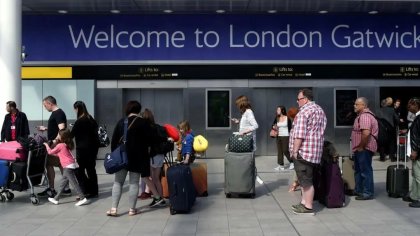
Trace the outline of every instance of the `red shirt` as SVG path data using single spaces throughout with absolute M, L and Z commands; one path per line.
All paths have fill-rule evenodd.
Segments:
M 368 142 L 366 148 L 368 150 L 374 152 L 377 150 L 377 144 L 375 139 L 372 135 L 376 137 L 378 136 L 378 124 L 376 120 L 372 115 L 366 113 L 371 111 L 367 108 L 358 114 L 358 115 L 354 122 L 354 123 L 351 135 L 352 151 L 354 152 L 361 141 L 362 131 L 363 130 L 365 129 L 370 130 L 371 135 L 369 137 Z
M 11 124 L 12 122 L 11 129 L 11 138 L 13 141 L 16 140 L 16 129 L 15 122 L 17 117 L 16 112 L 15 114 L 11 114 Z

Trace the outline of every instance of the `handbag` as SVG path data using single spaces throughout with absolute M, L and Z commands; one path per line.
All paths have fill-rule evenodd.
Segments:
M 128 119 L 127 117 L 124 121 L 124 134 L 122 138 L 122 144 L 113 151 L 111 153 L 107 153 L 105 156 L 104 162 L 104 166 L 106 173 L 111 174 L 113 174 L 127 167 L 128 163 L 128 159 L 126 149 L 126 144 L 127 132 L 135 120 L 130 124 L 130 127 L 127 128 L 128 123 Z
M 237 153 L 244 152 L 253 152 L 253 139 L 252 135 L 240 135 L 232 134 L 228 141 L 228 151 L 231 152 L 239 152 Z
M 269 134 L 271 138 L 276 138 L 278 135 L 278 130 L 274 128 L 271 128 L 270 133 L 271 134 Z

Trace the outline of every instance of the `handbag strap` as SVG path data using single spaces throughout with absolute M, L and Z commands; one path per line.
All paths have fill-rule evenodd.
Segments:
M 137 115 L 132 122 L 131 122 L 129 126 L 128 125 L 128 119 L 129 118 L 125 118 L 124 123 L 124 133 L 122 137 L 120 139 L 120 144 L 122 140 L 122 143 L 126 143 L 127 139 L 127 133 L 128 131 L 131 127 L 137 118 L 139 118 Z M 126 127 L 128 126 L 128 128 Z

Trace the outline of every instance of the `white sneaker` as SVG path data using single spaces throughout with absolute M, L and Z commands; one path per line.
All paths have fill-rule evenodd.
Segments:
M 58 200 L 57 200 L 53 198 L 48 198 L 48 201 L 56 205 L 58 205 Z
M 284 166 L 280 165 L 277 167 L 273 169 L 277 171 L 284 170 Z
M 75 206 L 81 206 L 87 204 L 89 202 L 87 198 L 85 198 L 81 200 L 76 203 Z
M 288 169 L 290 170 L 294 170 L 294 163 L 292 163 L 290 164 Z

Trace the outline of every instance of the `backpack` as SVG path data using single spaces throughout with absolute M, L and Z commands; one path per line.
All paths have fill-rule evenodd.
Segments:
M 166 154 L 174 150 L 174 144 L 171 142 L 166 139 L 168 139 L 168 135 L 166 131 L 165 127 L 164 127 L 157 124 L 156 125 L 157 134 L 159 141 L 155 146 L 154 144 L 154 151 L 158 154 Z M 166 141 L 161 141 L 161 140 L 165 140 Z
M 371 134 L 375 139 L 377 143 L 378 147 L 383 147 L 389 145 L 390 139 L 391 138 L 390 135 L 392 132 L 394 128 L 392 126 L 386 119 L 377 117 L 372 113 L 370 112 L 364 112 L 374 117 L 376 120 L 378 124 L 378 137 L 376 137 Z M 360 117 L 358 121 L 360 124 Z
M 106 147 L 110 144 L 110 140 L 107 134 L 107 130 L 106 125 L 102 125 L 104 126 L 98 126 L 97 134 L 98 136 L 99 143 L 99 147 Z

